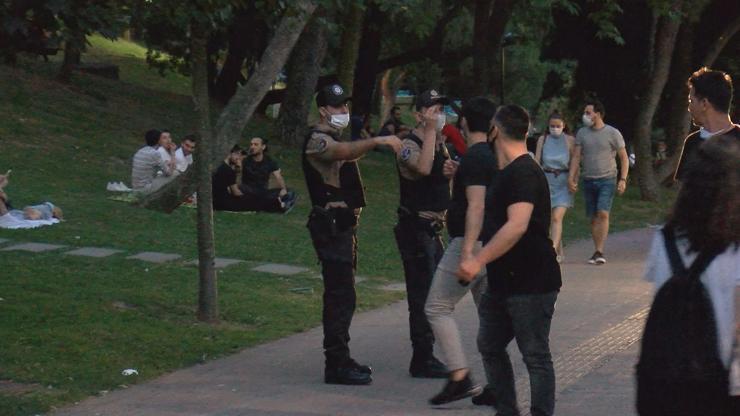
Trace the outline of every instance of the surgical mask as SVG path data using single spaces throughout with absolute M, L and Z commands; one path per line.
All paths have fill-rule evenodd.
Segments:
M 437 131 L 441 131 L 444 127 L 446 123 L 446 118 L 445 114 L 439 114 L 437 120 L 436 129 Z
M 549 131 L 552 136 L 560 136 L 563 132 L 563 128 L 561 127 L 549 127 Z
M 337 129 L 343 129 L 349 125 L 350 118 L 349 114 L 345 113 L 346 114 L 332 114 L 328 124 Z
M 585 114 L 582 117 L 582 121 L 585 126 L 589 127 L 593 126 L 594 123 L 592 117 Z

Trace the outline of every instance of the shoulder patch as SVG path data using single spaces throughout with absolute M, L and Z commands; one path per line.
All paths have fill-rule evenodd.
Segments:
M 407 147 L 404 147 L 401 152 L 400 156 L 401 160 L 406 161 L 410 158 L 411 154 L 411 148 Z

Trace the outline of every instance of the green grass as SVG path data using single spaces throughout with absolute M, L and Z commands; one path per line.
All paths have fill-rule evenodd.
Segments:
M 0 415 L 31 415 L 111 389 L 149 379 L 168 371 L 227 355 L 243 348 L 314 327 L 320 323 L 321 279 L 305 225 L 309 207 L 297 149 L 279 145 L 270 119 L 256 117 L 248 126 L 244 136 L 259 135 L 271 138 L 272 150 L 289 184 L 302 195 L 295 210 L 288 215 L 215 213 L 216 255 L 249 261 L 219 273 L 221 325 L 209 326 L 196 321 L 197 269 L 184 263 L 196 257 L 195 210 L 182 208 L 169 215 L 142 209 L 107 199 L 106 182 L 116 180 L 129 181 L 131 156 L 143 143 L 143 132 L 152 127 L 169 127 L 176 139 L 194 130 L 187 78 L 172 74 L 163 79 L 143 63 L 144 49 L 134 44 L 93 37 L 91 50 L 82 59 L 112 62 L 121 67 L 121 80 L 114 81 L 76 73 L 70 85 L 56 83 L 57 62 L 23 59 L 16 68 L 0 67 L 0 171 L 14 169 L 6 191 L 17 206 L 49 200 L 64 208 L 66 220 L 58 225 L 32 230 L 0 230 L 0 238 L 81 246 L 103 246 L 127 251 L 102 260 L 49 253 L 0 252 L 0 348 L 0 379 L 39 385 L 26 394 L 0 394 Z M 366 310 L 401 299 L 401 294 L 380 290 L 379 285 L 402 280 L 400 260 L 392 236 L 398 188 L 392 157 L 374 152 L 361 162 L 369 201 L 361 219 L 359 273 L 368 279 L 358 285 L 359 310 Z M 613 230 L 624 229 L 658 221 L 662 206 L 639 203 L 633 188 L 623 199 L 616 199 Z M 266 261 L 306 266 L 312 271 L 290 278 L 250 271 L 252 265 Z M 138 251 L 160 251 L 181 254 L 184 260 L 156 266 L 124 258 Z M 588 235 L 580 205 L 566 217 L 566 239 L 571 240 Z M 139 377 L 123 377 L 120 371 L 126 368 L 137 368 Z M 296 293 L 290 289 L 309 287 L 314 292 Z

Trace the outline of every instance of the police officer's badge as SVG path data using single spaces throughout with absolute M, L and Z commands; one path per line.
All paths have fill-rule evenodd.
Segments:
M 408 161 L 411 155 L 411 148 L 406 147 L 402 149 L 400 156 L 402 161 Z
M 332 88 L 332 92 L 336 95 L 338 96 L 342 94 L 343 94 L 343 89 L 338 85 L 334 85 Z

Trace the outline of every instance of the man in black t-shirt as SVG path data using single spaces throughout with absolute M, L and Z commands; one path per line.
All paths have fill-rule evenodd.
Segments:
M 699 126 L 700 130 L 692 133 L 685 139 L 682 151 L 673 180 L 681 181 L 686 172 L 687 161 L 693 157 L 700 146 L 710 137 L 726 134 L 732 135 L 740 140 L 740 125 L 733 124 L 729 114 L 730 108 L 732 103 L 733 91 L 732 79 L 728 74 L 703 67 L 692 74 L 688 81 L 689 91 L 688 110 L 691 114 L 693 124 Z
M 246 211 L 253 210 L 253 206 L 247 201 L 242 198 L 243 195 L 237 183 L 237 172 L 241 167 L 243 161 L 247 153 L 236 144 L 231 150 L 229 156 L 221 163 L 212 176 L 212 197 L 214 210 L 221 211 Z
M 429 401 L 435 405 L 465 398 L 480 393 L 480 386 L 474 383 L 470 375 L 456 323 L 452 316 L 455 306 L 470 289 L 476 305 L 486 286 L 485 270 L 479 274 L 470 286 L 460 285 L 455 277 L 461 258 L 473 257 L 473 252 L 481 248 L 480 233 L 483 220 L 486 188 L 492 181 L 498 169 L 495 157 L 488 142 L 488 135 L 496 108 L 493 102 L 483 97 L 475 97 L 466 102 L 462 110 L 462 128 L 467 139 L 468 149 L 461 159 L 454 174 L 452 196 L 446 219 L 450 241 L 435 272 L 425 306 L 425 312 L 434 333 L 435 338 L 445 357 L 445 361 L 450 371 L 447 382 L 443 390 Z M 448 166 L 454 167 L 456 162 L 448 161 Z
M 251 138 L 248 158 L 244 160 L 242 168 L 242 179 L 240 187 L 245 199 L 250 200 L 257 211 L 276 212 L 287 212 L 294 206 L 296 199 L 296 193 L 288 190 L 277 163 L 267 155 L 267 141 L 259 137 Z M 269 181 L 272 177 L 279 188 L 269 189 Z
M 501 169 L 492 187 L 487 191 L 485 228 L 492 237 L 476 255 L 462 260 L 458 274 L 462 282 L 472 281 L 481 268 L 487 266 L 489 290 L 481 296 L 479 307 L 480 325 L 478 343 L 485 367 L 491 373 L 490 385 L 495 396 L 497 415 L 519 415 L 512 368 L 506 347 L 515 338 L 529 373 L 531 388 L 531 411 L 533 415 L 554 415 L 555 376 L 549 346 L 549 331 L 555 303 L 561 284 L 561 276 L 554 249 L 548 235 L 550 220 L 550 200 L 548 183 L 542 170 L 527 152 L 526 135 L 529 124 L 529 114 L 520 106 L 508 105 L 500 108 L 494 118 L 494 130 L 492 134 Z

